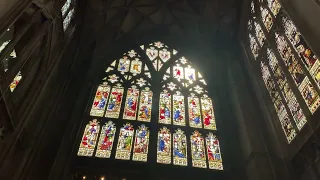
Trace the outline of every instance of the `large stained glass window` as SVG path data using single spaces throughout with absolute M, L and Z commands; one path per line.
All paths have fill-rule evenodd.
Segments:
M 110 121 L 104 125 L 103 126 L 101 130 L 101 132 L 97 148 L 95 156 L 97 157 L 104 158 L 110 158 L 111 153 L 114 141 L 116 131 L 116 127 L 114 123 L 111 121 Z
M 115 60 L 110 61 L 110 65 L 106 68 L 104 77 L 97 87 L 92 102 L 88 105 L 90 109 L 90 116 L 96 118 L 87 125 L 79 148 L 78 156 L 93 156 L 107 159 L 111 161 L 126 160 L 138 161 L 142 163 L 150 161 L 150 157 L 159 166 L 165 166 L 169 164 L 180 166 L 186 166 L 219 170 L 223 169 L 219 142 L 216 137 L 217 131 L 216 118 L 214 112 L 213 100 L 207 90 L 207 83 L 204 77 L 186 57 L 180 55 L 178 51 L 160 42 L 149 43 L 130 50 L 120 56 Z M 150 150 L 157 154 L 156 157 L 149 156 Z M 213 142 L 211 136 L 205 137 L 201 135 L 213 134 Z

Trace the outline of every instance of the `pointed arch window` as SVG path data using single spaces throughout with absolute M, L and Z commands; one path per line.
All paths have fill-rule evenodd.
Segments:
M 202 75 L 186 57 L 179 55 L 178 51 L 160 42 L 154 42 L 128 51 L 116 60 L 112 61 L 105 71 L 105 76 L 95 92 L 89 113 L 91 117 L 98 118 L 88 124 L 82 139 L 89 139 L 90 148 L 80 144 L 78 156 L 92 156 L 114 160 L 128 160 L 144 162 L 148 162 L 150 150 L 155 151 L 157 164 L 170 164 L 178 166 L 185 166 L 223 170 L 220 145 L 217 135 L 217 127 L 213 101 L 207 92 L 207 83 Z M 91 130 L 91 126 L 95 126 L 95 131 Z M 103 124 L 101 129 L 99 124 Z M 151 147 L 152 143 L 156 147 Z M 208 133 L 207 137 L 203 136 Z

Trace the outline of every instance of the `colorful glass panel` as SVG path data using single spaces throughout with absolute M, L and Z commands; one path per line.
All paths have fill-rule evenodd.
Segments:
M 93 121 L 89 121 L 89 124 L 86 125 L 83 136 L 82 137 L 79 149 L 77 155 L 80 156 L 92 156 L 96 145 L 100 128 L 99 122 L 95 119 Z
M 196 78 L 195 75 L 195 71 L 190 65 L 186 68 L 185 69 L 185 79 L 188 80 L 189 83 L 192 84 L 194 80 L 195 82 Z
M 274 74 L 276 80 L 282 93 L 285 98 L 287 104 L 288 104 L 290 111 L 299 130 L 306 124 L 307 120 L 299 104 L 288 83 L 283 71 L 282 71 L 280 66 L 278 65 L 278 61 L 274 53 L 269 49 L 267 49 L 267 53 L 269 61 L 270 66 Z
M 143 123 L 141 126 L 140 125 L 136 131 L 134 145 L 133 155 L 133 159 L 134 161 L 138 161 L 147 162 L 148 149 L 149 141 L 149 132 L 148 127 L 146 127 Z
M 137 58 L 131 62 L 131 66 L 130 71 L 134 76 L 141 73 L 142 66 L 142 62 Z
M 96 157 L 103 158 L 110 158 L 111 152 L 113 147 L 114 139 L 116 131 L 116 127 L 114 123 L 111 121 L 109 121 L 109 122 L 102 126 L 100 137 L 98 143 L 97 149 L 95 155 Z
M 186 136 L 182 130 L 181 129 L 177 129 L 173 135 L 173 163 L 174 165 L 187 166 L 187 141 Z
M 220 144 L 218 139 L 213 133 L 209 133 L 206 138 L 206 142 L 207 156 L 209 164 L 209 169 L 223 170 L 222 157 L 221 158 Z
M 149 47 L 151 48 L 147 48 L 146 53 L 150 60 L 152 61 L 156 58 L 158 57 L 158 50 L 155 49 L 155 47 Z
M 260 8 L 261 12 L 262 20 L 267 31 L 269 32 L 273 24 L 273 19 L 271 15 L 267 9 L 261 6 Z
M 202 128 L 202 122 L 200 112 L 200 107 L 199 98 L 197 97 L 193 94 L 191 94 L 188 98 L 188 103 L 189 121 L 189 126 L 195 128 Z
M 159 51 L 159 56 L 164 63 L 168 61 L 171 57 L 171 55 L 170 51 L 167 50 L 167 49 L 163 49 Z
M 130 123 L 126 123 L 120 130 L 120 132 L 117 147 L 115 158 L 116 159 L 129 160 L 131 155 L 132 143 L 133 141 L 134 129 Z
M 121 106 L 123 95 L 123 91 L 125 90 L 121 87 L 113 87 L 111 91 L 111 92 L 107 108 L 106 115 L 104 116 L 111 118 L 118 118 L 119 116 Z
M 314 88 L 309 79 L 305 74 L 302 69 L 302 68 L 296 59 L 293 53 L 291 48 L 286 41 L 283 36 L 277 33 L 276 34 L 276 40 L 277 48 L 281 56 L 289 70 L 289 71 L 305 101 L 311 113 L 314 113 L 318 108 L 320 105 L 320 100 L 319 95 L 315 89 Z
M 18 73 L 10 84 L 9 87 L 11 92 L 13 92 L 15 90 L 22 78 L 21 72 L 19 71 Z
M 275 17 L 277 16 L 281 8 L 281 6 L 279 2 L 277 1 L 279 0 L 267 0 L 268 7 L 272 10 L 271 11 Z
M 125 56 L 119 60 L 118 69 L 119 72 L 121 72 L 121 74 L 125 74 L 124 73 L 129 71 L 130 61 L 127 56 Z
M 123 119 L 132 120 L 136 120 L 137 110 L 138 101 L 139 95 L 139 91 L 134 85 L 132 88 L 128 88 L 127 94 L 125 107 L 123 115 Z
M 250 44 L 251 52 L 252 52 L 255 59 L 259 56 L 258 55 L 259 47 L 257 42 L 255 38 L 250 34 L 249 35 Z
M 162 127 L 158 133 L 157 151 L 157 163 L 167 164 L 171 164 L 171 135 L 170 130 L 165 127 Z
M 152 99 L 153 93 L 147 88 L 144 90 L 142 90 L 140 98 L 139 111 L 138 119 L 139 121 L 143 121 L 150 122 L 151 116 Z
M 203 121 L 204 127 L 205 129 L 216 130 L 216 124 L 214 114 L 212 102 L 211 97 L 210 99 L 207 95 L 203 95 L 205 96 L 201 97 L 201 105 Z
M 173 124 L 176 125 L 184 126 L 186 125 L 185 118 L 185 109 L 184 96 L 179 92 L 175 92 L 177 93 L 173 95 Z
M 302 61 L 309 72 L 318 85 L 319 88 L 320 86 L 320 63 L 319 58 L 315 55 L 306 42 L 292 21 L 287 17 L 282 17 L 282 21 L 285 29 L 285 33 L 295 50 L 299 55 Z
M 95 97 L 93 103 L 90 113 L 91 116 L 96 116 L 101 117 L 105 114 L 104 113 L 106 106 L 110 90 L 110 87 L 106 85 L 102 85 L 98 86 Z
M 262 47 L 266 38 L 266 37 L 263 31 L 262 30 L 261 25 L 256 22 L 254 22 L 255 28 L 255 32 L 258 39 L 258 41 L 261 47 Z
M 159 113 L 159 123 L 166 124 L 171 124 L 171 94 L 166 90 L 164 90 L 161 94 L 160 92 L 160 96 Z
M 206 159 L 205 151 L 204 140 L 202 136 L 198 131 L 194 131 L 192 135 L 190 136 L 191 144 L 192 163 L 193 168 L 194 167 L 203 168 L 207 168 Z

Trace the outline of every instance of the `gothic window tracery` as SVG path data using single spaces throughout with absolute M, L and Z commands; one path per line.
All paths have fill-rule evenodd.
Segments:
M 248 22 L 249 45 L 254 59 L 260 63 L 263 82 L 270 96 L 283 131 L 288 142 L 292 141 L 307 123 L 309 113 L 313 114 L 319 109 L 320 103 L 319 93 L 320 67 L 319 59 L 313 52 L 304 39 L 292 20 L 286 14 L 282 9 L 278 0 L 260 0 L 258 4 L 250 5 L 252 6 L 259 5 L 260 12 L 251 13 L 251 17 Z M 256 13 L 260 13 L 260 21 L 256 17 Z M 259 22 L 261 22 L 265 29 L 260 26 Z
M 141 46 L 137 49 L 132 49 L 125 53 L 118 59 L 113 61 L 105 71 L 105 76 L 95 92 L 89 113 L 93 120 L 85 128 L 79 149 L 78 156 L 93 156 L 104 159 L 130 160 L 135 161 L 148 162 L 150 149 L 156 149 L 156 163 L 161 164 L 171 164 L 179 166 L 190 166 L 198 168 L 206 168 L 218 170 L 223 170 L 220 145 L 216 132 L 217 128 L 213 102 L 207 91 L 207 83 L 202 75 L 186 57 L 179 55 L 178 51 L 169 47 L 161 42 L 156 42 Z M 162 77 L 161 82 L 153 82 L 153 75 Z M 156 148 L 150 147 L 152 141 L 156 142 Z M 152 92 L 159 87 L 160 91 Z M 189 151 L 192 155 L 188 157 Z M 192 164 L 188 164 L 189 159 Z

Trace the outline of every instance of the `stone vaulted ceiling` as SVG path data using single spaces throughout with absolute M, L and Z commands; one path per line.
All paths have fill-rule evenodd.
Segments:
M 108 39 L 109 42 L 120 38 L 131 33 L 141 32 L 156 28 L 160 26 L 165 26 L 176 36 L 204 35 L 208 35 L 217 37 L 221 35 L 231 37 L 235 36 L 237 31 L 242 0 L 89 0 L 85 3 L 80 3 L 80 9 L 85 10 L 84 27 L 88 33 L 95 37 L 99 41 Z

